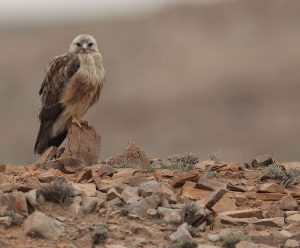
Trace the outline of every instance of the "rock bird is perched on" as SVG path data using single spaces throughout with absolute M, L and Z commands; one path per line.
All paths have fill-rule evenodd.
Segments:
M 80 128 L 83 122 L 82 118 L 89 108 L 98 101 L 105 79 L 105 73 L 101 54 L 99 52 L 95 38 L 87 34 L 83 34 L 76 37 L 72 42 L 68 53 L 53 58 L 48 65 L 46 69 L 46 74 L 40 89 L 39 93 L 41 97 L 42 107 L 39 115 L 40 127 L 34 149 L 35 153 L 42 154 L 49 146 L 54 146 L 58 147 L 66 137 L 68 129 L 72 122 L 77 124 Z

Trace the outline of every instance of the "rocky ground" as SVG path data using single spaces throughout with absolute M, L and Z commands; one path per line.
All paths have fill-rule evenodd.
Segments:
M 0 164 L 0 247 L 51 247 L 64 248 L 97 247 L 117 248 L 144 247 L 172 247 L 176 248 L 209 247 L 300 247 L 300 163 L 279 163 L 267 155 L 257 157 L 249 164 L 226 162 L 212 155 L 211 160 L 201 161 L 193 154 L 181 154 L 163 160 L 149 158 L 143 150 L 132 141 L 121 155 L 98 162 L 98 156 L 100 149 L 100 136 L 90 127 L 79 128 L 72 127 L 67 140 L 65 149 L 49 148 L 36 163 L 25 165 Z

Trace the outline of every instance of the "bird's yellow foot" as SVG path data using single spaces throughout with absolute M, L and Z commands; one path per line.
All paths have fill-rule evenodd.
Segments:
M 72 120 L 72 124 L 75 124 L 76 125 L 80 128 L 82 128 L 82 123 L 83 125 L 85 121 L 76 117 L 73 117 Z

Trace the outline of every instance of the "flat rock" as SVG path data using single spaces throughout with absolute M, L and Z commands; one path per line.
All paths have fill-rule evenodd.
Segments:
M 131 202 L 138 199 L 139 198 L 138 189 L 140 188 L 136 187 L 127 186 L 123 191 L 121 197 L 122 195 L 122 199 L 127 203 Z
M 283 229 L 283 230 L 280 231 L 280 235 L 284 238 L 288 238 L 292 236 L 294 236 L 288 231 Z
M 55 157 L 58 152 L 58 148 L 54 146 L 50 146 L 52 147 L 47 148 L 41 156 L 36 163 L 38 164 L 41 163 L 51 160 Z
M 64 157 L 54 160 L 46 161 L 37 165 L 38 166 L 43 169 L 45 170 L 49 170 L 50 168 L 57 169 L 67 174 L 72 174 L 83 169 L 85 165 L 84 164 L 82 161 L 76 158 L 68 157 Z
M 56 239 L 60 236 L 63 235 L 64 229 L 64 225 L 60 222 L 54 219 L 49 217 L 41 212 L 35 211 L 35 212 L 28 216 L 29 217 L 25 220 L 24 225 L 25 233 L 30 236 L 37 236 L 46 238 L 51 239 Z
M 100 135 L 96 132 L 94 128 L 84 124 L 80 129 L 76 124 L 72 124 L 71 128 L 69 128 L 64 152 L 61 157 L 70 157 L 75 158 L 83 162 L 85 166 L 95 164 L 98 162 L 100 153 L 100 147 L 101 139 Z
M 228 197 L 226 195 L 220 199 L 212 208 L 216 213 L 218 213 L 226 211 L 233 211 L 237 209 L 236 204 L 235 205 L 236 201 L 234 198 Z
M 80 183 L 73 183 L 72 185 L 74 189 L 79 191 L 83 193 L 87 196 L 96 196 L 96 188 L 95 184 L 91 183 L 81 184 L 83 183 L 78 184 Z
M 249 194 L 249 198 L 250 198 L 263 201 L 278 201 L 280 200 L 285 196 L 287 195 L 280 193 L 254 193 L 254 192 Z
M 262 214 L 263 212 L 263 210 L 259 209 L 252 209 L 253 208 L 249 209 L 237 210 L 232 211 L 228 211 L 219 213 L 220 215 L 224 215 L 229 216 L 235 218 L 251 218 L 255 217 L 259 219 L 263 218 Z
M 297 169 L 295 170 L 299 169 L 300 171 L 300 162 L 284 162 L 280 164 L 286 169 L 284 170 L 288 170 Z
M 94 180 L 98 190 L 100 191 L 107 192 L 110 188 L 114 188 L 118 190 L 124 188 L 124 178 L 108 179 L 110 178 L 102 178 L 97 176 L 92 178 L 94 179 Z
M 188 227 L 187 223 L 183 223 L 182 225 L 178 227 L 176 231 L 170 235 L 170 240 L 173 241 L 190 240 L 192 240 L 192 237 L 188 229 Z
M 135 176 L 131 176 L 128 178 L 128 182 L 130 186 L 135 187 L 139 187 L 141 185 L 146 182 L 151 181 L 151 178 L 144 176 L 139 176 L 133 175 Z
M 284 217 L 276 217 L 272 218 L 269 218 L 257 220 L 258 221 L 253 222 L 253 224 L 257 225 L 261 225 L 271 227 L 282 227 L 284 224 Z
M 300 246 L 300 245 L 299 241 L 292 239 L 288 239 L 285 244 L 284 247 L 287 248 L 296 248 Z
M 239 243 L 234 246 L 237 248 L 273 248 L 273 246 L 269 246 L 264 244 L 259 244 L 253 243 L 249 241 L 240 241 Z
M 219 189 L 226 189 L 226 184 L 212 179 L 204 178 L 200 178 L 197 183 L 196 186 L 198 188 L 205 190 L 211 191 L 215 191 Z
M 216 242 L 216 241 L 220 240 L 220 236 L 217 234 L 209 234 L 207 237 L 208 240 L 212 242 Z
M 204 201 L 208 199 L 211 193 L 212 192 L 204 190 L 196 188 L 195 189 L 196 183 L 188 181 L 183 185 L 181 195 L 189 199 L 195 200 L 202 199 L 202 201 Z
M 174 177 L 170 182 L 170 185 L 173 187 L 178 187 L 184 185 L 184 184 L 186 181 L 190 181 L 197 182 L 199 178 L 199 173 L 197 172 L 189 172 L 187 173 L 183 173 Z
M 184 214 L 183 210 L 179 209 L 173 209 L 162 207 L 158 207 L 157 211 L 159 215 L 163 217 L 163 220 L 167 223 L 178 224 L 182 223 L 184 215 Z
M 0 164 L 0 172 L 4 172 L 6 169 L 6 165 L 4 164 Z
M 14 211 L 18 213 L 23 216 L 28 216 L 28 208 L 26 199 L 26 195 L 22 192 L 16 191 L 14 192 L 5 194 L 1 194 L 0 192 L 0 206 L 2 206 L 8 211 Z
M 298 205 L 296 200 L 291 196 L 287 196 L 283 197 L 279 202 L 279 205 L 282 210 L 296 210 L 298 209 Z
M 158 205 L 160 205 L 163 200 L 163 194 L 161 193 L 153 193 L 153 194 L 135 203 L 131 204 L 130 205 L 131 209 L 131 214 L 135 214 L 142 217 L 145 216 L 147 216 L 147 210 L 150 209 L 156 209 Z
M 286 223 L 289 224 L 296 223 L 300 223 L 300 213 L 296 213 L 298 214 L 291 215 L 286 218 Z
M 258 220 L 255 218 L 235 218 L 228 216 L 224 215 L 220 215 L 220 217 L 221 223 L 226 224 L 237 226 L 242 225 L 247 225 L 253 223 Z
M 264 210 L 263 215 L 264 218 L 269 218 L 280 217 L 284 217 L 285 215 L 284 211 L 283 210 L 279 208 L 278 204 L 274 204 L 270 206 L 269 206 Z
M 81 202 L 82 211 L 84 214 L 88 214 L 94 211 L 98 210 L 99 206 L 105 202 L 100 202 L 98 198 L 96 197 L 91 197 L 87 196 L 82 198 L 82 204 Z
M 108 191 L 106 197 L 108 202 L 109 201 L 113 199 L 118 198 L 122 199 L 122 197 L 117 191 L 115 188 L 110 188 Z
M 270 182 L 266 183 L 264 183 L 260 188 L 258 192 L 267 193 L 285 193 L 284 187 L 281 185 L 276 183 Z
M 256 167 L 267 166 L 273 163 L 274 161 L 272 157 L 270 155 L 266 154 L 265 155 L 261 155 L 254 158 L 251 164 L 252 164 L 253 167 Z

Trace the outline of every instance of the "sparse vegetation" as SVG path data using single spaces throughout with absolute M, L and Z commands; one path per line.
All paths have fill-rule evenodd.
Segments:
M 220 240 L 222 244 L 222 247 L 227 248 L 234 248 L 237 243 L 243 240 L 249 240 L 249 237 L 245 235 L 241 235 L 235 234 L 231 232 L 230 232 L 223 236 L 222 236 Z
M 294 184 L 298 184 L 300 181 L 300 170 L 295 169 L 291 169 L 285 172 L 285 176 L 282 178 L 282 182 L 280 183 L 286 187 L 290 186 Z
M 11 217 L 11 225 L 16 226 L 22 225 L 24 218 L 23 216 L 19 214 L 14 211 L 10 211 L 8 215 L 9 216 Z
M 129 162 L 129 161 L 124 160 L 123 162 L 122 160 L 122 162 L 115 165 L 114 166 L 114 167 L 119 168 L 130 168 L 134 167 L 134 164 Z
M 208 171 L 204 171 L 204 176 L 209 178 L 213 178 L 211 177 L 215 178 L 219 177 L 219 173 L 216 171 L 206 170 Z
M 196 216 L 198 211 L 198 207 L 196 205 L 194 201 L 186 201 L 186 202 L 183 208 L 185 214 L 184 221 L 191 225 L 192 225 L 194 220 L 195 220 L 195 216 Z
M 120 214 L 123 216 L 128 216 L 128 214 L 129 214 L 131 210 L 130 205 L 125 205 L 121 211 Z
M 192 240 L 184 240 L 180 241 L 172 245 L 171 248 L 197 248 L 198 246 L 197 242 Z
M 192 169 L 195 164 L 199 162 L 199 158 L 196 156 L 190 153 L 183 153 L 185 154 L 180 154 L 168 157 L 166 161 L 160 161 L 154 162 L 151 166 L 152 169 L 158 168 L 165 169 L 173 170 L 188 171 Z
M 39 190 L 37 193 L 43 195 L 43 196 L 47 202 L 48 201 L 61 204 L 70 204 L 72 201 L 72 197 L 74 190 L 72 186 L 68 183 L 64 177 L 56 177 L 52 183 Z
M 275 162 L 271 164 L 266 168 L 265 176 L 266 176 L 272 179 L 277 179 L 282 180 L 286 174 L 285 173 L 282 167 L 279 163 Z
M 217 163 L 222 161 L 221 156 L 221 152 L 219 151 L 220 152 L 216 152 L 209 154 L 209 156 L 210 160 L 211 160 Z
M 191 225 L 188 225 L 188 229 L 192 237 L 198 237 L 199 235 L 197 229 Z
M 100 231 L 102 232 L 98 232 L 94 234 L 92 238 L 93 240 L 93 245 L 95 245 L 102 244 L 108 237 L 108 235 L 106 231 Z

